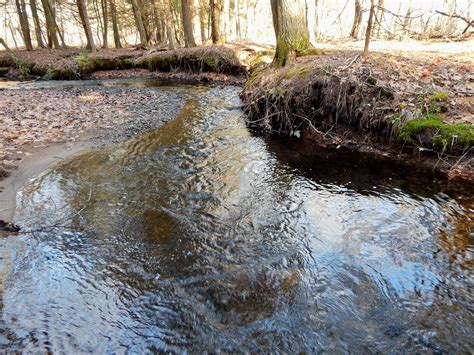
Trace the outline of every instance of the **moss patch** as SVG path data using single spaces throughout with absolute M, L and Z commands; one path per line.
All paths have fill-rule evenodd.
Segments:
M 295 66 L 286 72 L 284 76 L 285 79 L 290 79 L 296 76 L 303 76 L 308 73 L 312 71 L 313 70 L 309 67 L 299 66 Z
M 445 148 L 452 145 L 455 146 L 463 146 L 465 147 L 474 144 L 474 126 L 466 123 L 448 124 L 443 122 L 440 116 L 435 114 L 427 114 L 417 119 L 406 122 L 401 129 L 398 137 L 403 140 L 408 140 L 420 134 L 429 134 L 433 145 Z
M 440 91 L 437 92 L 433 94 L 434 95 L 429 96 L 429 101 L 432 102 L 440 102 L 448 99 L 449 96 L 444 92 Z
M 205 47 L 183 48 L 172 50 L 153 53 L 139 59 L 135 63 L 136 67 L 143 68 L 154 71 L 160 71 L 167 72 L 179 70 L 196 73 L 209 72 L 237 75 L 241 75 L 246 73 L 246 68 L 240 63 L 232 49 L 222 46 L 207 46 Z

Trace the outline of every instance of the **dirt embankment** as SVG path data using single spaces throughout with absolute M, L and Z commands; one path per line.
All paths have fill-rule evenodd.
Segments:
M 299 58 L 293 65 L 278 69 L 268 66 L 255 70 L 249 75 L 241 95 L 249 124 L 257 129 L 284 134 L 307 137 L 330 149 L 349 149 L 371 154 L 375 157 L 401 160 L 441 172 L 449 177 L 473 180 L 474 166 L 474 108 L 472 83 L 474 82 L 472 57 L 438 56 L 427 53 L 408 56 L 373 52 L 367 60 L 363 60 L 356 51 L 332 51 L 331 53 Z
M 254 54 L 257 50 L 249 46 L 228 45 L 224 46 L 204 46 L 192 48 L 181 48 L 173 50 L 165 50 L 161 48 L 152 48 L 148 50 L 131 48 L 123 49 L 106 49 L 91 53 L 87 51 L 73 48 L 61 50 L 37 49 L 33 51 L 16 51 L 10 52 L 0 51 L 0 67 L 11 68 L 8 74 L 12 77 L 20 77 L 65 80 L 69 80 L 90 78 L 93 73 L 107 71 L 111 77 L 111 72 L 117 72 L 117 76 L 122 76 L 124 71 L 130 71 L 130 75 L 157 72 L 175 73 L 179 72 L 188 74 L 188 80 L 201 81 L 233 81 L 244 78 L 248 70 L 245 60 Z

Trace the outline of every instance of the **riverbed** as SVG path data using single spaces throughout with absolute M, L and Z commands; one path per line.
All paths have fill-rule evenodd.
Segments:
M 153 89 L 181 99 L 177 114 L 162 127 L 139 133 L 130 139 L 86 151 L 58 163 L 29 181 L 18 193 L 14 222 L 22 226 L 22 233 L 2 239 L 3 300 L 0 347 L 5 351 L 18 352 L 48 351 L 73 353 L 152 352 L 269 352 L 275 353 L 318 352 L 469 352 L 473 349 L 472 304 L 472 192 L 425 173 L 405 170 L 391 163 L 371 161 L 347 152 L 325 152 L 298 140 L 257 134 L 247 129 L 241 112 L 238 87 L 176 86 L 157 86 Z

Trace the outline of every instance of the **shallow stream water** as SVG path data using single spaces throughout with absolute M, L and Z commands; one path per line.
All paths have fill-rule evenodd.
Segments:
M 1 240 L 3 257 L 3 300 L 0 347 L 9 351 L 96 352 L 258 352 L 378 352 L 399 353 L 419 351 L 468 353 L 473 350 L 472 195 L 425 175 L 410 174 L 390 165 L 371 162 L 350 154 L 319 152 L 301 141 L 255 135 L 244 125 L 237 88 L 185 86 L 161 88 L 185 97 L 180 113 L 162 128 L 142 134 L 122 144 L 84 153 L 56 166 L 32 180 L 20 193 L 15 222 L 23 226 L 25 233 Z

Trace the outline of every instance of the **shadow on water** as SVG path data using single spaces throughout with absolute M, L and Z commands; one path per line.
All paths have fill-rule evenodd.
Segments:
M 435 352 L 468 351 L 473 347 L 471 323 L 472 251 L 469 196 L 456 196 L 428 176 L 415 181 L 386 166 L 375 166 L 349 156 L 318 154 L 293 141 L 255 136 L 243 125 L 237 88 L 190 87 L 182 92 L 188 100 L 178 116 L 160 129 L 146 133 L 118 146 L 85 153 L 44 173 L 23 189 L 16 221 L 32 232 L 4 240 L 2 246 L 11 259 L 11 269 L 5 274 L 2 345 L 8 351 L 31 351 L 36 350 L 76 352 L 149 351 L 283 352 L 348 351 L 358 352 L 425 351 Z

